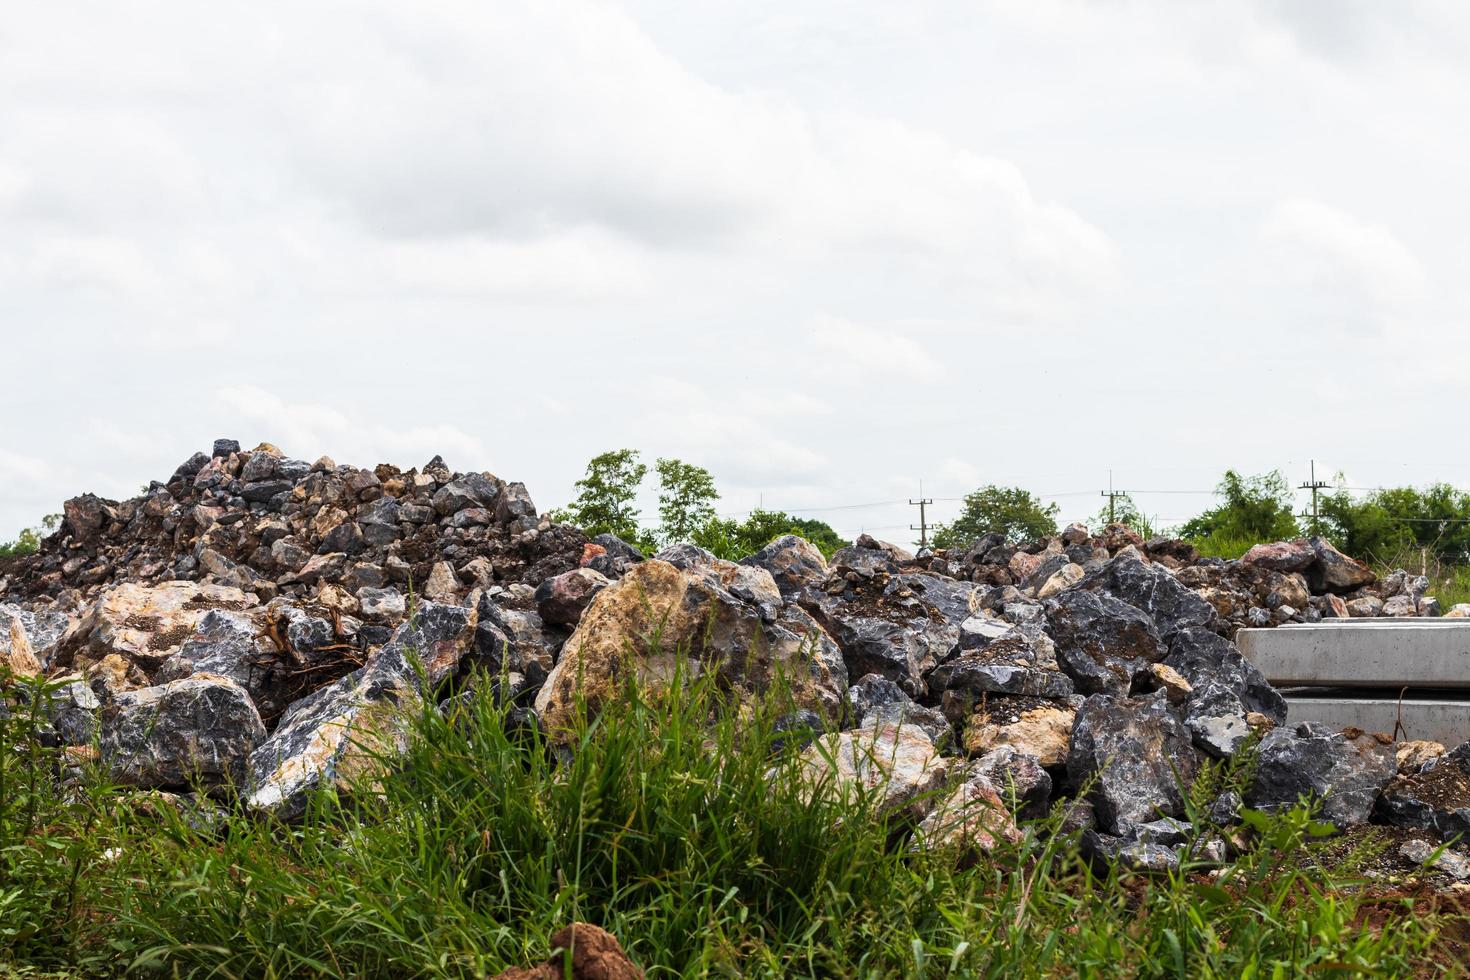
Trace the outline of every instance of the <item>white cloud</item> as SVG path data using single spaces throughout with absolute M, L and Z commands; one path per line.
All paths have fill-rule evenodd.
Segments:
M 1390 231 L 1315 200 L 1297 198 L 1277 203 L 1263 224 L 1262 233 L 1271 265 L 1290 285 L 1314 295 L 1336 311 L 1345 301 L 1357 309 L 1344 312 L 1367 316 L 1380 321 L 1404 312 L 1425 298 L 1426 276 L 1418 259 Z
M 898 383 L 920 383 L 941 379 L 946 372 L 943 364 L 935 354 L 912 338 L 904 336 L 892 328 L 883 329 L 828 315 L 821 315 L 813 322 L 809 330 L 810 336 L 822 356 L 835 360 L 837 375 L 860 376 L 873 375 L 886 377 Z

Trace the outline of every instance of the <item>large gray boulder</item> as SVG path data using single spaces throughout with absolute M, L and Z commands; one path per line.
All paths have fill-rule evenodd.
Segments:
M 1304 797 L 1321 801 L 1320 817 L 1340 829 L 1368 821 L 1379 793 L 1397 771 L 1392 743 L 1385 745 L 1368 735 L 1354 738 L 1307 723 L 1294 729 L 1278 728 L 1266 734 L 1259 743 L 1255 779 L 1245 802 L 1258 809 L 1277 810 L 1293 807 Z
M 1181 629 L 1212 626 L 1216 617 L 1215 610 L 1206 600 L 1180 582 L 1166 569 L 1155 563 L 1146 563 L 1136 556 L 1125 552 L 1114 557 L 1080 581 L 1075 589 L 1104 592 L 1132 605 L 1147 614 L 1152 620 L 1159 635 L 1167 642 Z
M 776 539 L 754 554 L 741 560 L 741 564 L 764 568 L 772 577 L 783 596 L 792 596 L 806 588 L 820 584 L 828 574 L 828 563 L 815 545 L 795 535 L 786 535 Z
M 1286 720 L 1287 708 L 1285 700 L 1269 683 L 1261 671 L 1244 658 L 1234 644 L 1209 630 L 1200 628 L 1188 628 L 1177 631 L 1170 640 L 1168 656 L 1162 662 L 1177 671 L 1194 687 L 1198 697 L 1205 697 L 1212 685 L 1222 686 L 1235 694 L 1246 712 L 1259 712 L 1278 725 Z
M 203 786 L 222 783 L 241 785 L 247 758 L 267 733 L 248 693 L 228 677 L 200 674 L 166 684 L 120 693 L 104 711 L 100 739 L 101 755 L 116 780 L 127 785 L 149 787 Z
M 1167 652 L 1151 619 L 1136 607 L 1106 593 L 1072 589 L 1046 601 L 1045 606 L 1049 630 L 1056 643 L 1057 659 L 1062 669 L 1084 693 L 1106 693 L 1125 696 L 1129 693 L 1135 676 L 1150 665 L 1163 659 Z
M 392 757 L 405 749 L 413 716 L 437 686 L 455 674 L 474 644 L 476 616 L 462 607 L 423 602 L 410 620 L 402 624 L 364 667 L 290 705 L 272 733 L 249 755 L 247 803 L 254 809 L 288 820 L 304 813 L 311 792 L 326 786 L 349 791 L 358 780 L 372 781 L 381 776 Z
M 1146 698 L 1124 698 L 1103 694 L 1090 696 L 1078 711 L 1067 762 L 1068 777 L 1079 787 L 1091 786 L 1088 795 L 1103 831 L 1125 838 L 1133 838 L 1138 828 L 1163 816 L 1181 816 L 1184 812 L 1183 792 L 1192 781 L 1198 764 L 1188 729 L 1171 709 L 1164 691 Z

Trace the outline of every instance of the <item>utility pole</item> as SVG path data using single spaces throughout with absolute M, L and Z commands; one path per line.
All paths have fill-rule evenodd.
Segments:
M 1109 474 L 1109 490 L 1099 492 L 1101 496 L 1108 498 L 1108 513 L 1109 525 L 1115 522 L 1116 499 L 1129 496 L 1126 491 L 1122 491 L 1114 490 L 1112 484 L 1112 472 L 1110 469 Z
M 921 534 L 920 547 L 927 547 L 927 526 L 926 507 L 935 501 L 922 497 L 922 483 L 921 485 L 921 496 L 918 500 L 910 499 L 908 503 L 912 506 L 918 506 L 920 510 L 920 525 L 910 525 L 910 530 L 919 530 Z
M 1299 489 L 1310 490 L 1312 495 L 1311 514 L 1304 513 L 1300 516 L 1310 518 L 1312 534 L 1316 535 L 1320 534 L 1319 519 L 1318 494 L 1320 490 L 1328 488 L 1330 484 L 1318 480 L 1315 476 L 1315 459 L 1310 461 L 1310 482 L 1299 485 Z

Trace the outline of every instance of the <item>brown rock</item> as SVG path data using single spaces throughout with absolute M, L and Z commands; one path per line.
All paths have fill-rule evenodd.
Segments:
M 978 756 L 1004 745 L 1012 746 L 1019 751 L 1035 756 L 1043 766 L 1061 765 L 1066 761 L 1076 711 L 1064 703 L 1037 698 L 1000 697 L 991 699 L 968 720 L 963 735 L 963 746 L 970 755 Z
M 500 974 L 492 980 L 562 980 L 569 976 L 574 980 L 644 980 L 644 971 L 631 961 L 615 937 L 600 927 L 586 923 L 575 923 L 557 932 L 551 939 L 552 955 L 545 963 L 532 967 L 511 969 Z M 567 951 L 570 953 L 571 974 L 566 973 Z

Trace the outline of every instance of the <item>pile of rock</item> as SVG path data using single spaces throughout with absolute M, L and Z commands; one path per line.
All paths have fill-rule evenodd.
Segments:
M 1427 595 L 1429 579 L 1398 570 L 1381 580 L 1368 565 L 1344 555 L 1322 537 L 1256 545 L 1238 561 L 1201 557 L 1188 541 L 1159 537 L 1146 540 L 1125 526 L 1113 524 L 1094 537 L 1081 525 L 1070 526 L 1059 536 L 1020 545 L 1009 544 L 1000 534 L 987 535 L 963 550 L 931 555 L 928 567 L 960 579 L 996 586 L 1013 586 L 1029 597 L 1044 599 L 1075 584 L 1099 564 L 1124 553 L 1175 572 L 1179 581 L 1204 597 L 1218 613 L 1216 628 L 1229 637 L 1241 627 L 1271 627 L 1293 622 L 1315 622 L 1325 618 L 1440 616 L 1438 601 Z
M 1094 536 L 1077 526 L 1050 540 L 1016 548 L 993 534 L 962 551 L 912 553 L 865 536 L 827 560 L 809 542 L 786 536 L 736 563 L 684 544 L 648 558 L 613 536 L 593 539 L 538 517 L 523 487 L 485 474 L 453 474 L 437 459 L 418 472 L 294 462 L 267 445 L 247 453 L 223 442 L 132 502 L 77 498 L 39 555 L 3 569 L 0 598 L 0 654 L 14 672 L 46 674 L 57 682 L 46 738 L 99 756 L 125 785 L 224 796 L 287 820 L 301 813 L 312 790 L 372 774 L 379 752 L 403 745 L 412 713 L 469 697 L 496 697 L 558 741 L 582 704 L 595 712 L 633 678 L 654 686 L 708 674 L 728 691 L 759 693 L 781 684 L 796 701 L 783 738 L 810 785 L 876 794 L 878 808 L 913 828 L 914 845 L 978 852 L 1018 836 L 1016 821 L 1068 798 L 1070 823 L 1097 857 L 1153 868 L 1226 853 L 1242 806 L 1277 809 L 1314 796 L 1339 827 L 1375 818 L 1449 834 L 1464 822 L 1453 787 L 1470 784 L 1470 753 L 1286 723 L 1286 703 L 1231 642 L 1236 629 L 1333 615 L 1372 594 L 1426 612 L 1422 585 L 1397 574 L 1384 582 L 1319 540 L 1273 544 L 1232 563 L 1200 558 L 1182 541 L 1144 541 L 1119 525 Z M 1205 762 L 1232 759 L 1252 745 L 1259 754 L 1251 786 L 1191 808 L 1184 796 Z

